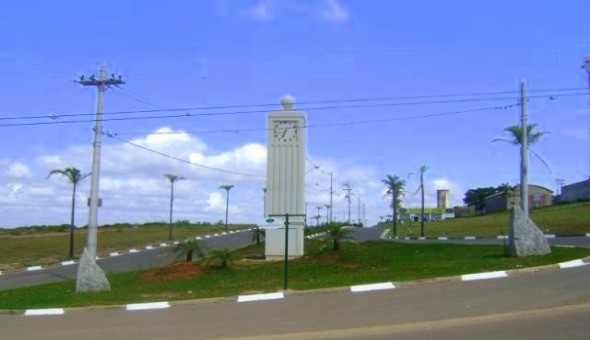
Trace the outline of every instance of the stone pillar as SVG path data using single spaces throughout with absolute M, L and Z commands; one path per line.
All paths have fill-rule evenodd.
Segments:
M 285 232 L 284 217 L 280 216 L 285 214 L 301 216 L 289 216 L 289 237 L 288 254 L 290 258 L 303 256 L 304 250 L 304 234 L 305 192 L 306 120 L 304 115 L 294 109 L 294 99 L 288 95 L 280 99 L 284 110 L 271 112 L 268 117 L 267 178 L 265 209 L 267 216 L 275 220 L 271 225 L 262 226 L 266 231 L 265 255 L 267 259 L 283 259 L 285 254 Z
M 542 255 L 551 253 L 551 249 L 545 236 L 532 220 L 525 215 L 519 206 L 514 206 L 511 215 L 510 236 L 509 234 L 511 255 L 517 257 L 521 257 L 533 255 Z

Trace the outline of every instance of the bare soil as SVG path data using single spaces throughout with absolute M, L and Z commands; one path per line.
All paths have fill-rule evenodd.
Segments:
M 204 270 L 199 264 L 190 262 L 176 262 L 165 267 L 159 268 L 155 268 L 146 272 L 141 275 L 141 278 L 146 282 L 167 282 L 186 279 L 196 277 L 202 275 L 204 272 Z

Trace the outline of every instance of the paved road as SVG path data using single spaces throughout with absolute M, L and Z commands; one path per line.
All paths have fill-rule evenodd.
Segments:
M 455 281 L 435 282 L 405 285 L 392 290 L 357 293 L 346 291 L 287 294 L 285 299 L 279 300 L 239 303 L 235 301 L 207 302 L 172 305 L 170 309 L 143 311 L 105 310 L 67 312 L 59 316 L 40 316 L 0 315 L 0 327 L 2 338 L 11 339 L 131 339 L 196 339 L 223 338 L 256 339 L 311 339 L 326 338 L 415 339 L 433 338 L 442 339 L 587 339 L 590 332 L 590 265 L 581 267 L 524 274 L 501 279 L 467 282 Z
M 169 253 L 170 247 L 164 248 L 157 248 L 150 250 L 144 250 L 140 252 L 121 255 L 114 257 L 106 257 L 98 260 L 97 262 L 106 273 L 113 273 L 145 269 L 162 266 L 170 263 L 175 260 Z M 0 290 L 5 290 L 13 288 L 36 285 L 60 281 L 66 279 L 75 279 L 77 271 L 77 264 L 65 266 L 49 268 L 37 271 L 0 275 Z M 244 246 L 251 243 L 251 236 L 250 232 L 241 232 L 239 233 L 229 234 L 206 239 L 202 240 L 208 249 L 227 247 L 232 249 Z

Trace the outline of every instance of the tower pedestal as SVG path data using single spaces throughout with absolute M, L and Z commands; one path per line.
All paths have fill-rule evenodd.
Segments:
M 265 256 L 267 261 L 285 260 L 285 236 L 286 228 L 282 226 L 278 227 L 265 228 Z M 288 229 L 288 240 L 287 257 L 291 259 L 300 257 L 304 255 L 304 226 L 292 226 L 290 225 Z

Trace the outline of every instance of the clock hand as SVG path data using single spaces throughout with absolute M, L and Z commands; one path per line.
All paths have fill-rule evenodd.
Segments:
M 287 129 L 285 129 L 283 133 L 281 138 L 284 138 L 287 132 Z

